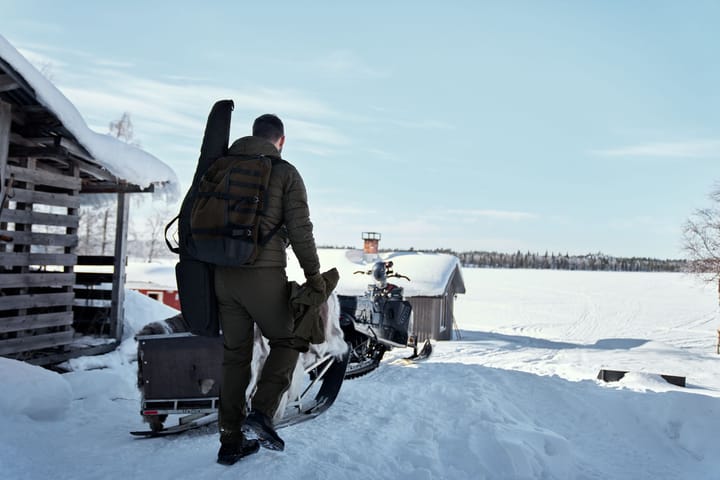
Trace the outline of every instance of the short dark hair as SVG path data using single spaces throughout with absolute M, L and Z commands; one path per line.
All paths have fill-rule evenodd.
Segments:
M 253 136 L 260 137 L 272 142 L 276 141 L 284 135 L 284 126 L 280 118 L 273 114 L 264 114 L 255 119 L 253 125 L 252 134 Z

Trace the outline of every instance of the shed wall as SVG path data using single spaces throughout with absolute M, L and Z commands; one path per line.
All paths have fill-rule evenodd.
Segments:
M 451 339 L 452 329 L 451 331 L 452 323 L 449 324 L 450 328 L 441 329 L 441 323 L 447 311 L 447 302 L 445 297 L 411 297 L 407 299 L 411 304 L 413 308 L 414 331 L 420 343 L 427 339 L 442 340 L 447 340 Z
M 0 213 L 0 233 L 6 241 L 0 242 L 0 288 L 2 295 L 0 302 L 0 355 L 23 357 L 33 350 L 65 346 L 73 339 L 73 318 L 72 307 L 74 299 L 73 286 L 75 279 L 73 268 L 77 259 L 74 250 L 77 243 L 79 192 L 81 185 L 78 169 L 73 169 L 70 174 L 64 174 L 45 165 L 41 158 L 12 158 L 6 167 L 7 199 Z

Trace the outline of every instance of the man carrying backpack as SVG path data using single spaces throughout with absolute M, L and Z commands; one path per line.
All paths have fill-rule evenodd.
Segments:
M 244 456 L 256 452 L 260 446 L 274 450 L 284 450 L 284 443 L 274 429 L 272 419 L 276 412 L 282 395 L 289 387 L 299 354 L 294 341 L 293 324 L 288 306 L 288 286 L 286 272 L 286 246 L 291 245 L 311 288 L 320 290 L 324 287 L 310 219 L 306 191 L 302 178 L 295 167 L 280 157 L 285 140 L 283 123 L 276 115 L 266 114 L 255 119 L 252 135 L 238 139 L 229 148 L 228 155 L 263 155 L 272 159 L 272 165 L 259 227 L 259 235 L 266 237 L 252 264 L 239 266 L 216 266 L 214 275 L 219 314 L 224 337 L 223 375 L 219 409 L 219 418 L 221 447 L 218 453 L 218 463 L 232 464 Z M 258 378 L 256 391 L 252 399 L 252 410 L 247 411 L 246 391 L 250 382 L 255 323 L 269 341 L 270 351 Z M 242 431 L 253 432 L 258 440 L 247 440 Z

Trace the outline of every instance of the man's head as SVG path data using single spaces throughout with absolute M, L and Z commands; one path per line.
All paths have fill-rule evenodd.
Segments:
M 271 143 L 281 152 L 285 141 L 284 128 L 282 121 L 275 114 L 265 114 L 255 119 L 253 124 L 252 135 L 258 137 L 265 139 Z

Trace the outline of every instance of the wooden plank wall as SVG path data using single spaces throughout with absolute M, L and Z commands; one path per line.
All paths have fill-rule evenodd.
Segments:
M 406 298 L 412 306 L 413 310 L 414 333 L 415 333 L 419 342 L 422 342 L 427 339 L 438 339 L 440 318 L 444 310 L 444 304 L 443 297 L 422 297 L 419 296 Z
M 24 360 L 33 356 L 33 351 L 53 347 L 62 350 L 73 340 L 74 266 L 77 260 L 74 250 L 77 243 L 79 196 L 81 185 L 79 168 L 72 169 L 72 175 L 65 174 L 46 165 L 41 158 L 11 158 L 5 168 L 7 199 L 0 213 L 0 277 L 0 355 Z M 7 152 L 7 140 L 3 148 Z

